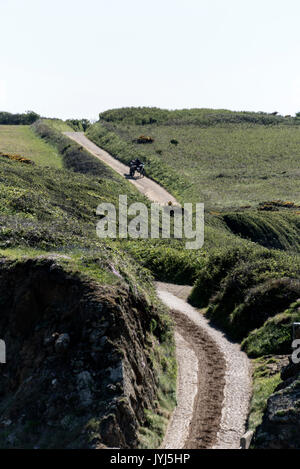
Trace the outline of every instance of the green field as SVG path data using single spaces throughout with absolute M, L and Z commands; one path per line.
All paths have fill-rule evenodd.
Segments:
M 5 152 L 18 154 L 29 159 L 42 166 L 47 166 L 57 168 L 62 168 L 62 161 L 61 157 L 55 148 L 40 139 L 34 132 L 31 126 L 19 125 L 0 125 L 0 152 Z
M 195 111 L 195 117 L 189 121 L 184 111 L 173 111 L 177 117 L 170 117 L 157 123 L 138 125 L 128 118 L 120 121 L 117 111 L 101 115 L 101 127 L 98 123 L 98 138 L 102 144 L 109 132 L 116 134 L 131 150 L 133 154 L 138 154 L 148 162 L 147 167 L 148 174 L 169 187 L 179 198 L 181 202 L 204 202 L 207 209 L 216 210 L 241 207 L 246 205 L 255 206 L 260 202 L 276 199 L 287 200 L 300 204 L 300 126 L 292 122 L 285 123 L 278 119 L 278 124 L 266 125 L 250 122 L 239 121 L 237 115 L 233 122 L 227 120 L 219 121 L 219 112 L 211 111 L 209 126 L 203 118 L 203 110 Z M 156 167 L 162 165 L 177 176 L 179 184 L 177 188 L 168 180 L 163 172 L 157 172 Z M 153 137 L 154 143 L 142 145 L 134 142 L 141 134 Z M 111 136 L 110 140 L 105 144 L 113 153 L 117 153 L 118 141 Z M 97 127 L 92 128 L 87 132 L 92 138 L 97 138 L 96 131 Z M 121 151 L 119 158 L 123 158 Z

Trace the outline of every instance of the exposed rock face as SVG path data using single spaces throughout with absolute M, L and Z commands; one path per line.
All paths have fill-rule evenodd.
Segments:
M 0 384 L 0 448 L 64 448 L 135 447 L 137 443 L 137 428 L 144 423 L 144 408 L 152 409 L 156 400 L 157 380 L 150 357 L 152 343 L 146 342 L 153 316 L 159 322 L 159 316 L 155 317 L 155 311 L 150 314 L 145 299 L 129 292 L 125 287 L 103 287 L 94 282 L 84 282 L 74 275 L 68 274 L 52 258 L 16 263 L 0 261 L 0 337 L 5 340 L 7 349 L 7 364 L 1 365 Z
M 300 364 L 296 365 L 290 362 L 287 366 L 282 369 L 281 374 L 282 382 L 268 400 L 267 407 L 263 419 L 262 424 L 257 428 L 254 439 L 254 444 L 255 448 L 268 449 L 300 449 Z

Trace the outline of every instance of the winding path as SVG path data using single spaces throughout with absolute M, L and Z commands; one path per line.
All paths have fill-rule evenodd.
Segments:
M 237 449 L 240 445 L 240 439 L 244 432 L 252 388 L 250 361 L 237 344 L 231 343 L 222 332 L 212 327 L 201 313 L 186 302 L 191 287 L 187 287 L 157 282 L 157 291 L 160 298 L 170 309 L 176 324 L 175 338 L 178 367 L 177 398 L 177 404 L 169 423 L 162 447 L 167 449 L 198 448 Z M 64 132 L 67 136 L 78 143 L 103 162 L 108 165 L 121 175 L 128 175 L 129 168 L 93 143 L 81 132 Z M 173 205 L 179 205 L 175 198 L 162 187 L 146 177 L 141 179 L 128 179 L 142 193 L 152 201 L 164 205 L 171 201 Z

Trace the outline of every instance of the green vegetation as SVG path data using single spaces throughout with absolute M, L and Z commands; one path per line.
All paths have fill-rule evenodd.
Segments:
M 263 414 L 267 404 L 267 400 L 281 382 L 280 373 L 273 371 L 272 365 L 281 360 L 269 356 L 256 359 L 253 363 L 254 368 L 253 375 L 253 394 L 248 421 L 248 428 L 253 431 L 262 421 Z
M 69 119 L 65 121 L 73 130 L 78 131 L 84 132 L 91 126 L 91 122 L 87 119 Z
M 103 177 L 112 178 L 113 171 L 107 166 L 97 159 L 75 142 L 71 140 L 60 132 L 66 128 L 64 122 L 53 120 L 43 120 L 41 119 L 35 123 L 32 127 L 38 136 L 39 136 L 45 141 L 50 144 L 61 154 L 64 167 L 73 171 L 96 176 L 98 175 Z
M 145 427 L 141 428 L 141 445 L 146 448 L 153 443 L 145 435 L 150 432 L 155 442 L 159 445 L 167 423 L 167 419 L 175 404 L 176 376 L 176 366 L 172 325 L 163 305 L 156 298 L 150 273 L 132 259 L 125 243 L 99 239 L 96 235 L 96 224 L 99 220 L 96 214 L 96 209 L 100 202 L 110 202 L 118 206 L 118 198 L 120 193 L 127 195 L 129 204 L 137 201 L 149 203 L 130 183 L 99 162 L 63 136 L 42 121 L 35 124 L 35 132 L 43 132 L 45 140 L 60 150 L 66 163 L 71 169 L 44 168 L 40 165 L 30 166 L 5 158 L 1 158 L 0 173 L 0 224 L 0 256 L 11 259 L 13 263 L 34 259 L 38 262 L 44 262 L 45 257 L 54 257 L 66 272 L 80 277 L 84 281 L 92 280 L 103 285 L 121 286 L 135 295 L 144 299 L 149 315 L 153 317 L 153 324 L 148 340 L 153 367 L 157 376 L 157 400 L 154 404 L 153 409 L 148 411 Z M 159 431 L 148 416 L 152 413 L 159 426 Z M 41 140 L 42 145 L 49 145 Z
M 291 251 L 300 251 L 300 214 L 299 207 L 295 206 L 286 209 L 266 211 L 261 208 L 266 207 L 275 208 L 274 203 L 264 204 L 258 211 L 254 211 L 232 212 L 226 213 L 220 217 L 229 229 L 233 233 L 245 239 L 250 240 L 263 246 L 269 248 Z
M 53 118 L 46 118 L 48 119 L 43 119 L 43 122 L 54 129 L 55 130 L 62 132 L 66 132 L 79 131 L 84 132 L 89 128 L 91 124 L 89 120 L 87 119 L 68 119 L 65 121 L 59 119 Z
M 111 304 L 112 311 L 117 305 L 126 305 L 128 313 L 133 313 L 126 320 L 133 318 L 135 314 L 143 316 L 143 330 L 146 334 L 141 334 L 139 338 L 144 345 L 145 356 L 153 374 L 156 385 L 149 389 L 149 395 L 156 395 L 156 399 L 150 402 L 144 425 L 140 430 L 141 447 L 146 448 L 160 445 L 169 416 L 175 406 L 176 378 L 176 372 L 175 349 L 172 323 L 162 303 L 157 300 L 150 272 L 143 269 L 128 256 L 124 251 L 118 250 L 115 246 L 102 243 L 97 250 L 85 249 L 61 252 L 29 249 L 24 250 L 19 248 L 1 250 L 0 255 L 4 264 L 2 256 L 6 257 L 6 267 L 8 272 L 31 272 L 35 269 L 49 267 L 54 265 L 59 277 L 58 284 L 64 277 L 64 282 L 68 283 L 71 279 L 76 281 L 76 288 L 72 291 L 80 297 L 80 284 L 92 289 L 100 284 L 105 286 L 99 290 L 103 296 L 103 300 Z M 76 415 L 76 405 L 64 420 L 65 432 L 59 427 L 60 413 L 57 422 L 60 437 L 58 441 L 56 432 L 48 431 L 48 427 L 37 421 L 37 431 L 42 439 L 39 443 L 40 448 L 52 448 L 63 447 L 70 443 L 74 444 L 82 431 L 82 426 L 84 419 L 80 410 L 78 415 L 82 418 L 74 429 L 74 435 L 70 435 L 69 428 Z M 17 444 L 21 447 L 32 447 L 32 434 L 31 421 L 26 421 L 25 428 L 14 423 L 10 429 L 18 436 Z M 87 423 L 91 437 L 96 437 L 102 419 L 94 413 L 95 417 Z M 0 411 L 4 412 L 11 398 L 10 394 L 0 402 Z M 120 339 L 120 345 L 116 344 L 119 354 L 125 353 L 121 343 L 130 340 L 126 334 Z M 0 438 L 0 448 L 7 448 L 7 435 L 2 432 Z M 97 399 L 105 401 L 103 406 L 107 406 L 107 394 L 103 391 L 104 397 L 100 394 Z M 7 298 L 2 290 L 0 297 L 0 303 L 4 305 Z M 132 341 L 128 342 L 126 346 L 130 348 L 137 345 L 131 336 Z M 118 404 L 123 400 L 129 406 L 128 397 L 120 397 Z M 19 276 L 18 281 L 26 286 L 26 281 Z M 97 297 L 89 296 L 91 305 L 93 299 L 97 304 Z M 103 315 L 102 302 L 98 308 Z M 27 430 L 31 432 L 27 441 L 26 434 Z M 43 319 L 42 326 L 50 324 Z M 129 331 L 133 325 L 127 323 Z M 146 437 L 150 432 L 152 440 Z M 112 284 L 116 289 L 107 288 Z M 83 321 L 77 317 L 74 321 Z M 130 422 L 135 423 L 132 416 Z M 87 309 L 85 316 L 90 313 Z M 5 282 L 2 287 L 5 291 Z M 142 419 L 139 413 L 138 420 Z M 115 297 L 116 303 L 111 299 Z M 1 273 L 4 279 L 3 269 Z M 28 317 L 26 323 L 28 328 Z
M 100 114 L 100 119 L 109 122 L 119 122 L 127 124 L 133 124 L 139 126 L 144 126 L 149 124 L 180 125 L 185 125 L 214 126 L 217 124 L 233 124 L 247 123 L 263 125 L 276 125 L 281 124 L 294 125 L 298 125 L 298 119 L 290 117 L 287 118 L 273 113 L 269 114 L 264 112 L 236 112 L 227 110 L 203 109 L 196 108 L 192 109 L 177 110 L 171 111 L 152 107 L 132 107 L 130 108 L 124 108 L 109 110 Z
M 127 164 L 135 155 L 146 161 L 147 174 L 169 189 L 181 202 L 205 202 L 206 209 L 205 244 L 199 253 L 184 252 L 180 242 L 167 246 L 163 241 L 146 243 L 131 247 L 133 254 L 160 279 L 189 283 L 196 281 L 190 300 L 195 306 L 209 306 L 208 315 L 213 321 L 239 340 L 272 315 L 283 311 L 299 293 L 299 284 L 293 281 L 299 277 L 300 221 L 300 202 L 298 161 L 300 152 L 298 119 L 263 113 L 237 113 L 221 110 L 198 109 L 178 111 L 169 111 L 152 108 L 126 108 L 100 113 L 100 121 L 88 129 L 87 136 Z M 265 311 L 261 310 L 262 298 L 272 296 L 278 288 L 280 298 L 282 288 L 286 293 L 286 299 L 278 304 L 279 311 L 271 312 L 272 301 Z M 151 145 L 142 145 L 137 142 L 141 134 L 151 138 Z M 258 312 L 252 317 L 255 307 Z M 253 299 L 257 295 L 257 304 Z
M 227 208 L 246 206 L 257 206 L 259 202 L 276 199 L 291 200 L 298 204 L 300 203 L 298 158 L 300 153 L 299 120 L 264 114 L 244 113 L 234 113 L 227 111 L 202 110 L 178 111 L 132 109 L 109 111 L 100 115 L 100 122 L 91 127 L 87 133 L 90 138 L 126 163 L 133 156 L 138 155 L 147 162 L 147 173 L 177 196 L 181 202 L 204 202 L 207 209 L 216 210 Z M 142 121 L 142 133 L 155 139 L 151 145 L 140 145 L 134 142 L 141 133 Z M 178 145 L 172 144 L 170 140 L 178 140 Z M 139 117 L 144 114 L 144 121 Z
M 168 332 L 164 336 L 164 342 L 158 347 L 152 347 L 153 351 L 151 355 L 153 365 L 159 380 L 159 388 L 155 412 L 150 410 L 146 411 L 146 422 L 145 426 L 139 429 L 140 449 L 151 448 L 159 448 L 163 440 L 170 416 L 176 404 L 176 394 L 177 368 L 175 358 L 175 346 L 173 334 Z M 169 331 L 171 331 L 171 324 L 170 317 L 161 313 L 165 323 L 169 323 Z M 155 335 L 157 332 L 157 322 L 152 330 L 153 334 L 152 341 L 155 345 Z
M 129 203 L 136 201 L 146 201 L 133 186 L 116 174 L 107 170 L 102 177 L 82 174 L 66 170 L 61 170 L 39 166 L 30 166 L 2 158 L 0 168 L 0 218 L 1 222 L 0 241 L 2 246 L 16 247 L 20 246 L 27 247 L 49 249 L 69 249 L 95 246 L 95 242 L 100 242 L 96 235 L 96 223 L 100 220 L 96 215 L 96 209 L 100 202 L 109 201 L 117 205 L 119 192 L 127 194 Z
M 261 328 L 253 330 L 242 343 L 242 349 L 251 357 L 258 357 L 269 354 L 287 354 L 291 353 L 291 344 L 293 339 L 292 334 L 292 328 L 293 322 L 300 322 L 300 299 L 297 301 L 291 304 L 289 308 L 282 313 L 276 315 L 265 322 Z
M 148 177 L 152 178 L 168 189 L 172 193 L 179 198 L 180 188 L 183 190 L 185 186 L 185 181 L 179 176 L 176 171 L 166 165 L 155 153 L 147 154 L 143 149 L 149 145 L 144 145 L 142 150 L 139 144 L 134 145 L 129 143 L 115 132 L 112 132 L 101 124 L 97 123 L 88 129 L 87 136 L 98 145 L 106 150 L 115 157 L 128 165 L 131 160 L 140 157 L 146 164 L 146 173 Z M 152 148 L 152 144 L 148 146 Z
M 42 119 L 43 123 L 55 130 L 59 131 L 60 132 L 72 132 L 73 130 L 73 128 L 65 121 L 58 119 L 54 119 L 56 118 L 51 119 L 47 118 L 49 119 Z
M 28 112 L 21 114 L 14 114 L 7 112 L 0 112 L 0 125 L 30 125 L 40 118 L 40 116 L 36 113 L 32 111 L 28 111 Z
M 32 127 L 36 139 L 56 153 L 64 169 L 44 168 L 38 165 L 30 167 L 2 158 L 0 168 L 0 190 L 3 195 L 0 201 L 0 248 L 17 256 L 16 249 L 60 252 L 70 257 L 69 266 L 102 283 L 125 281 L 133 288 L 136 278 L 147 276 L 144 266 L 159 280 L 194 285 L 190 298 L 192 305 L 207 308 L 206 316 L 235 340 L 242 341 L 243 348 L 251 358 L 289 352 L 292 322 L 299 319 L 300 279 L 300 191 L 298 162 L 300 154 L 299 119 L 263 113 L 235 113 L 228 111 L 197 110 L 169 111 L 152 108 L 130 108 L 103 112 L 95 125 L 75 120 L 40 119 Z M 118 203 L 118 194 L 127 194 L 129 201 L 147 201 L 130 184 L 61 133 L 74 130 L 86 130 L 89 138 L 126 164 L 137 156 L 146 162 L 146 173 L 169 190 L 181 202 L 205 202 L 205 245 L 199 252 L 184 249 L 184 240 L 121 240 L 99 241 L 95 232 L 97 205 L 102 202 Z M 156 412 L 149 411 L 145 427 L 140 430 L 141 447 L 157 446 L 161 440 L 169 413 L 174 405 L 175 374 L 173 345 L 166 339 L 152 357 L 160 383 Z M 279 374 L 265 373 L 258 367 L 256 371 L 250 425 L 253 429 L 260 420 L 267 398 L 279 382 Z M 34 160 L 33 156 L 11 147 L 2 149 L 0 144 L 0 150 L 17 152 Z M 153 341 L 156 326 L 153 322 Z
M 205 242 L 200 252 L 185 251 L 182 242 L 173 240 L 168 244 L 161 240 L 157 241 L 149 240 L 138 244 L 128 242 L 127 247 L 137 260 L 150 269 L 157 279 L 195 285 L 189 299 L 194 306 L 207 308 L 207 317 L 235 340 L 243 341 L 243 348 L 250 356 L 257 357 L 270 353 L 288 353 L 292 320 L 298 317 L 296 311 L 286 313 L 288 306 L 300 297 L 300 191 L 298 162 L 300 154 L 299 119 L 263 113 L 238 113 L 222 110 L 197 109 L 178 111 L 170 111 L 153 108 L 124 108 L 101 113 L 99 122 L 88 128 L 87 134 L 93 141 L 125 163 L 138 156 L 146 162 L 147 175 L 166 187 L 181 202 L 204 202 L 206 207 Z M 148 145 L 141 145 L 140 135 L 147 136 Z
M 57 168 L 62 168 L 62 160 L 57 150 L 47 143 L 43 141 L 38 137 L 30 126 L 20 125 L 0 125 L 0 152 L 5 152 L 18 154 L 29 159 L 42 166 L 47 166 Z
M 267 400 L 280 382 L 280 363 L 276 374 L 270 365 L 278 358 L 263 356 L 271 354 L 289 354 L 291 345 L 292 323 L 300 319 L 299 307 L 300 289 L 300 175 L 298 164 L 300 154 L 299 119 L 262 113 L 234 113 L 230 111 L 201 109 L 169 111 L 152 108 L 126 108 L 100 113 L 100 121 L 88 129 L 87 133 L 90 138 L 125 163 L 138 156 L 145 161 L 147 174 L 165 187 L 181 202 L 204 202 L 206 210 L 205 243 L 200 252 L 186 252 L 179 241 L 168 246 L 162 242 L 149 242 L 129 247 L 133 255 L 153 272 L 158 279 L 194 285 L 189 300 L 197 307 L 207 307 L 206 316 L 235 340 L 242 341 L 242 347 L 250 357 L 258 357 L 255 362 L 253 395 L 248 427 L 253 430 L 261 421 Z M 140 145 L 140 135 L 147 135 L 150 145 Z

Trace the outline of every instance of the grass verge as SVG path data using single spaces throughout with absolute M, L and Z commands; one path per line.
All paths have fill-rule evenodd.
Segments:
M 25 125 L 0 125 L 0 152 L 7 153 L 19 154 L 24 157 L 29 159 L 42 166 L 47 166 L 55 168 L 62 168 L 63 165 L 61 156 L 57 150 L 50 144 L 42 140 L 36 135 L 31 126 Z

